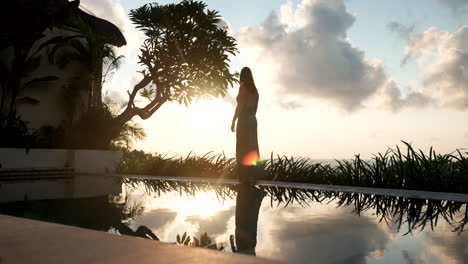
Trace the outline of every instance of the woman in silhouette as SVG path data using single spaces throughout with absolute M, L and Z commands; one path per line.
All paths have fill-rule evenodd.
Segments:
M 232 121 L 231 130 L 236 133 L 236 159 L 238 167 L 238 175 L 241 180 L 255 180 L 255 178 L 259 178 L 258 171 L 254 168 L 261 165 L 256 163 L 259 162 L 259 151 L 257 133 L 257 125 L 256 114 L 258 105 L 259 95 L 250 68 L 245 67 L 241 69 L 240 78 L 240 83 L 239 92 L 237 98 L 237 106 Z M 237 130 L 236 127 L 236 119 L 237 121 Z

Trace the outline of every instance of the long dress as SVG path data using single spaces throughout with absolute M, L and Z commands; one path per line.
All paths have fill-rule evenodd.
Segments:
M 247 87 L 240 87 L 237 99 L 238 104 L 243 100 L 244 107 L 239 114 L 236 133 L 236 158 L 238 169 L 238 177 L 242 180 L 254 180 L 263 177 L 263 168 L 259 161 L 260 154 L 258 145 L 257 124 L 256 114 L 259 96 L 257 90 L 249 91 Z

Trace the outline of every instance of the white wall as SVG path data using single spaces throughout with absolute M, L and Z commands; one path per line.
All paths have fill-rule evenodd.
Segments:
M 11 181 L 0 183 L 0 203 L 5 202 L 22 201 L 26 199 L 31 200 L 58 199 L 94 197 L 106 195 L 119 195 L 122 191 L 122 182 L 120 178 L 110 176 L 106 177 L 81 176 L 77 176 L 69 179 L 49 179 L 18 181 Z
M 28 122 L 28 128 L 37 129 L 43 126 L 52 126 L 56 127 L 69 118 L 65 110 L 68 106 L 64 99 L 67 87 L 72 82 L 74 77 L 80 76 L 83 69 L 77 62 L 73 62 L 63 69 L 58 68 L 57 66 L 49 63 L 48 54 L 48 48 L 45 48 L 35 56 L 41 58 L 41 62 L 37 69 L 24 77 L 21 81 L 22 85 L 35 78 L 47 76 L 58 76 L 58 80 L 47 82 L 39 82 L 28 86 L 19 91 L 16 103 L 16 109 L 17 113 L 23 120 Z M 74 98 L 77 110 L 72 118 L 74 121 L 80 117 L 84 110 L 88 108 L 88 94 L 86 89 L 81 89 Z M 60 29 L 54 28 L 52 32 L 49 29 L 44 32 L 45 37 L 37 41 L 30 50 L 35 51 L 40 45 L 40 44 L 53 37 L 60 35 L 66 36 L 71 35 L 75 35 L 78 33 L 65 29 Z M 13 49 L 6 49 L 5 54 L 1 54 L 6 58 L 0 58 L 4 63 L 11 63 Z M 19 99 L 27 97 L 40 101 L 38 104 L 33 104 L 19 100 Z
M 123 151 L 93 150 L 77 150 L 55 149 L 30 149 L 28 153 L 25 149 L 5 148 L 0 148 L 0 163 L 3 169 L 26 168 L 57 168 L 72 167 L 76 173 L 105 174 L 114 173 L 117 166 L 123 156 Z
M 0 148 L 0 163 L 2 168 L 58 168 L 69 167 L 71 166 L 70 162 L 72 162 L 72 150 L 58 149 L 31 149 L 28 153 L 25 149 L 13 148 Z
M 120 161 L 123 157 L 123 151 L 115 151 L 93 150 L 75 150 L 74 155 L 74 162 L 73 166 L 76 173 L 96 173 L 103 174 L 114 173 L 116 167 Z

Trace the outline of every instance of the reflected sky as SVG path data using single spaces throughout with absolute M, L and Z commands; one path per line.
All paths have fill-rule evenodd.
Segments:
M 433 263 L 468 263 L 468 232 L 464 230 L 468 220 L 467 204 L 459 202 L 423 200 L 393 197 L 274 187 L 239 185 L 219 185 L 151 180 L 125 179 L 120 188 L 110 188 L 110 192 L 92 196 L 88 192 L 76 197 L 64 196 L 60 198 L 55 195 L 41 199 L 0 203 L 0 213 L 127 235 L 156 239 L 174 244 L 185 232 L 190 238 L 189 246 L 196 246 L 195 237 L 201 242 L 203 237 L 219 250 L 222 246 L 224 251 L 247 254 L 294 263 L 406 263 L 410 264 Z M 105 179 L 95 182 L 95 187 L 110 185 Z M 113 190 L 121 190 L 120 195 Z
M 388 216 L 382 217 L 382 208 L 375 209 L 365 203 L 357 205 L 366 199 L 340 198 L 329 194 L 321 197 L 321 202 L 304 200 L 300 203 L 294 201 L 286 206 L 285 201 L 278 203 L 278 198 L 267 197 L 263 201 L 259 211 L 257 233 L 257 244 L 255 250 L 257 256 L 286 261 L 290 263 L 376 263 L 466 263 L 468 259 L 468 232 L 459 232 L 457 228 L 466 211 L 466 203 L 460 212 L 455 212 L 454 219 L 446 221 L 443 216 L 438 217 L 431 228 L 430 221 L 418 221 L 413 211 L 404 212 L 402 218 L 393 212 L 394 217 Z M 168 189 L 158 195 L 142 186 L 134 185 L 133 187 L 127 186 L 127 193 L 133 201 L 144 202 L 145 212 L 132 222 L 132 226 L 147 225 L 164 241 L 174 242 L 177 234 L 185 232 L 196 237 L 205 232 L 219 243 L 227 247 L 226 251 L 230 251 L 229 236 L 235 233 L 235 195 L 220 195 L 218 189 L 201 189 L 190 194 L 178 191 L 176 186 L 173 190 Z M 417 207 L 417 203 L 408 205 L 416 208 L 418 215 L 425 215 L 433 210 L 432 216 L 437 215 L 437 210 L 426 206 Z M 401 205 L 401 201 L 392 203 Z M 384 199 L 378 202 L 385 203 Z M 442 206 L 437 203 L 437 208 Z

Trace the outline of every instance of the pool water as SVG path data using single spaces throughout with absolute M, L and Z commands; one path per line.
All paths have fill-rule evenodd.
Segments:
M 123 234 L 140 236 L 172 243 L 206 247 L 224 251 L 248 254 L 293 263 L 468 263 L 468 233 L 463 229 L 468 221 L 467 203 L 436 201 L 370 195 L 326 192 L 309 190 L 241 185 L 216 185 L 150 180 L 124 179 L 122 193 L 77 199 L 54 199 L 0 203 L 0 213 L 32 218 Z

